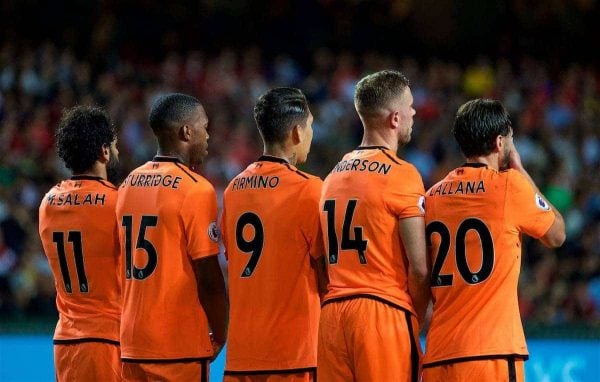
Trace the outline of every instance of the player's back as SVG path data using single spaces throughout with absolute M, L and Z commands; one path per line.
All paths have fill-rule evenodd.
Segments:
M 74 176 L 69 180 L 63 181 L 52 188 L 45 196 L 40 205 L 39 226 L 40 237 L 54 277 L 57 294 L 57 307 L 60 314 L 54 337 L 55 343 L 70 343 L 94 339 L 106 342 L 118 343 L 121 306 L 120 284 L 118 278 L 119 252 L 115 214 L 117 191 L 112 184 L 98 177 L 82 176 Z
M 231 181 L 224 194 L 224 211 L 221 225 L 228 261 L 230 313 L 226 371 L 258 371 L 304 369 L 316 367 L 317 332 L 320 309 L 316 275 L 309 258 L 322 256 L 321 232 L 319 228 L 318 205 L 322 182 L 319 178 L 301 172 L 281 159 L 264 155 Z
M 360 295 L 367 295 L 381 299 L 414 313 L 411 297 L 408 293 L 407 274 L 408 261 L 400 239 L 398 219 L 424 215 L 421 204 L 424 190 L 421 178 L 414 166 L 400 159 L 391 151 L 382 147 L 360 147 L 345 156 L 335 167 L 324 182 L 320 205 L 322 225 L 328 262 L 329 285 L 325 301 Z
M 513 170 L 500 172 L 479 164 L 466 164 L 449 173 L 447 177 L 432 187 L 426 194 L 426 233 L 432 261 L 431 291 L 434 304 L 432 320 L 428 335 L 424 365 L 431 365 L 448 360 L 473 357 L 511 355 L 527 357 L 527 350 L 518 309 L 517 288 L 521 259 L 521 231 L 536 237 L 542 236 L 552 223 L 553 216 L 542 199 L 537 196 L 521 174 Z
M 206 219 L 216 214 L 215 193 L 213 187 L 202 177 L 194 173 L 175 158 L 157 157 L 131 172 L 120 187 L 117 205 L 117 215 L 124 269 L 123 273 L 123 317 L 121 327 L 122 359 L 127 360 L 160 360 L 171 361 L 181 359 L 189 360 L 206 358 L 212 356 L 212 348 L 209 337 L 207 319 L 198 298 L 196 280 L 192 263 L 192 259 L 219 253 L 216 243 L 207 244 L 204 235 L 215 234 L 207 229 L 217 227 Z M 199 203 L 199 198 L 208 202 Z

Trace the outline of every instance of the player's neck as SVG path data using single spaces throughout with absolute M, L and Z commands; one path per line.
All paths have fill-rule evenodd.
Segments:
M 486 156 L 475 156 L 466 158 L 467 163 L 479 163 L 484 164 L 490 168 L 494 169 L 499 172 L 499 165 L 498 156 L 493 154 Z
M 178 150 L 165 149 L 160 147 L 157 150 L 156 156 L 176 158 L 187 165 L 189 164 L 189 161 L 184 158 Z
M 99 177 L 105 180 L 107 179 L 107 173 L 106 166 L 100 163 L 96 162 L 91 168 L 86 171 L 82 172 L 73 173 L 73 176 L 82 176 Z
M 391 139 L 391 137 L 385 137 L 380 134 L 376 132 L 365 131 L 360 146 L 363 147 L 375 146 L 379 146 L 387 148 L 395 153 L 398 149 L 398 143 L 396 139 Z
M 286 149 L 280 146 L 265 146 L 263 153 L 263 155 L 270 156 L 283 159 L 292 165 L 296 165 L 296 154 L 290 150 L 286 150 Z

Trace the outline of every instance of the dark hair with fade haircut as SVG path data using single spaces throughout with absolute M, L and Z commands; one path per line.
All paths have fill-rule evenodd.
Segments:
M 280 143 L 285 140 L 290 130 L 296 124 L 307 120 L 309 113 L 309 106 L 306 96 L 298 88 L 284 87 L 279 87 L 270 90 L 259 97 L 254 108 L 254 117 L 260 133 L 265 143 Z
M 375 113 L 388 105 L 390 101 L 401 96 L 406 88 L 410 85 L 409 81 L 405 75 L 398 71 L 390 70 L 384 70 L 366 76 L 359 81 L 355 89 L 354 102 L 356 110 L 361 116 Z
M 508 112 L 499 101 L 487 99 L 475 99 L 467 102 L 460 106 L 457 112 L 452 132 L 462 152 L 465 157 L 481 156 L 490 154 L 493 150 L 495 146 L 495 140 L 498 135 L 506 136 L 510 133 L 511 123 Z
M 116 138 L 116 131 L 107 112 L 101 108 L 92 106 L 76 106 L 72 108 L 64 111 L 57 130 L 55 136 L 58 155 L 64 162 L 67 168 L 71 169 L 73 173 L 77 174 L 90 170 L 99 157 L 103 147 L 109 147 Z
M 163 95 L 153 102 L 149 115 L 149 123 L 155 134 L 160 134 L 173 127 L 185 124 L 191 117 L 198 106 L 202 106 L 199 100 L 192 96 L 179 93 L 172 93 Z

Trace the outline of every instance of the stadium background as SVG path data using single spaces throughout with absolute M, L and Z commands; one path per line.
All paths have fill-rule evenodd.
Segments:
M 516 143 L 526 167 L 544 193 L 565 216 L 568 242 L 559 250 L 549 250 L 526 239 L 519 291 L 521 312 L 529 339 L 550 338 L 560 339 L 556 349 L 542 341 L 537 355 L 548 354 L 547 364 L 536 365 L 534 349 L 527 373 L 530 380 L 600 380 L 600 217 L 600 69 L 599 65 L 600 8 L 596 0 L 529 2 L 521 0 L 503 1 L 320 0 L 198 1 L 72 1 L 38 2 L 9 0 L 0 5 L 0 380 L 27 380 L 17 362 L 21 348 L 28 363 L 49 355 L 52 330 L 56 319 L 53 281 L 37 235 L 37 207 L 45 191 L 68 174 L 55 155 L 53 133 L 62 109 L 78 104 L 100 104 L 109 111 L 119 130 L 122 176 L 154 155 L 155 143 L 146 121 L 149 104 L 162 92 L 179 91 L 197 95 L 206 107 L 210 121 L 209 157 L 202 170 L 220 192 L 230 179 L 263 151 L 252 117 L 252 107 L 257 96 L 272 86 L 297 86 L 307 94 L 315 117 L 313 146 L 305 170 L 324 177 L 340 157 L 360 142 L 361 126 L 352 104 L 353 87 L 361 75 L 384 68 L 400 69 L 410 78 L 417 111 L 412 141 L 399 154 L 416 165 L 428 187 L 463 160 L 449 132 L 457 106 L 474 96 L 501 99 L 512 114 Z

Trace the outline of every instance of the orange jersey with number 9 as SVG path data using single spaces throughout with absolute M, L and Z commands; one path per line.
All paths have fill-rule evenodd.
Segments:
M 316 272 L 311 266 L 311 259 L 322 256 L 322 242 L 318 213 L 318 204 L 322 183 L 319 178 L 299 171 L 282 159 L 270 156 L 263 156 L 231 181 L 224 194 L 223 213 L 221 221 L 223 241 L 225 245 L 228 262 L 228 276 L 230 303 L 229 337 L 227 347 L 226 373 L 293 370 L 297 372 L 312 370 L 316 367 L 317 338 L 320 308 Z

